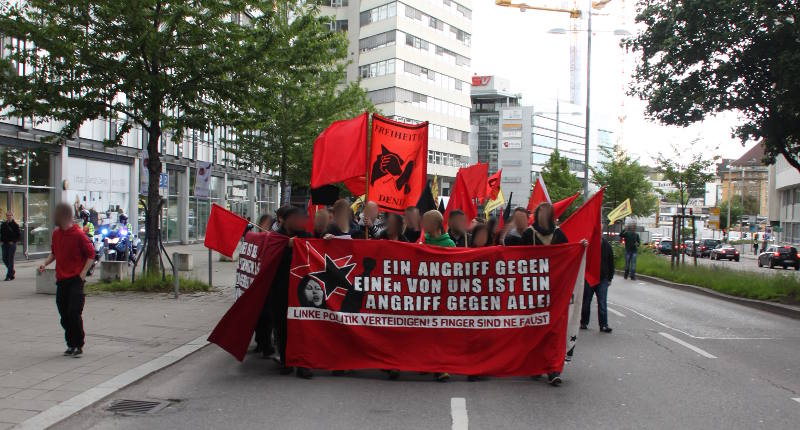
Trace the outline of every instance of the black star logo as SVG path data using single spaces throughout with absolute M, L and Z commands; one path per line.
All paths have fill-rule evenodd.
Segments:
M 324 271 L 310 273 L 310 275 L 316 278 L 323 284 L 326 293 L 326 297 L 330 297 L 330 296 L 338 286 L 349 290 L 351 285 L 347 278 L 349 276 L 356 264 L 346 264 L 340 267 L 327 255 L 325 255 L 325 267 Z

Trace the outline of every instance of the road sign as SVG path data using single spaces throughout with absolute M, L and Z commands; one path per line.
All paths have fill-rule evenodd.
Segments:
M 714 230 L 720 229 L 720 208 L 714 207 L 709 209 L 708 227 Z

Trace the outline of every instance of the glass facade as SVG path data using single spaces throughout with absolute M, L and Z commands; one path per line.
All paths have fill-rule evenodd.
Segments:
M 54 204 L 54 196 L 51 166 L 51 153 L 44 150 L 0 146 L 0 208 L 4 216 L 6 211 L 12 211 L 21 229 L 21 242 L 17 247 L 17 255 L 41 255 L 50 251 L 51 235 L 51 208 Z

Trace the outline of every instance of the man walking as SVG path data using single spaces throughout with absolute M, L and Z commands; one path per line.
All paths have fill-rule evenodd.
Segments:
M 603 237 L 601 245 L 601 268 L 599 284 L 592 287 L 585 281 L 581 314 L 580 329 L 587 329 L 589 323 L 591 308 L 591 302 L 594 295 L 597 295 L 598 320 L 601 332 L 611 333 L 612 329 L 608 326 L 607 309 L 607 292 L 614 275 L 614 262 L 613 249 L 610 243 Z
M 14 261 L 16 246 L 17 243 L 20 239 L 20 229 L 14 218 L 13 212 L 9 210 L 6 214 L 6 219 L 0 226 L 0 242 L 2 242 L 2 256 L 3 262 L 7 269 L 6 281 L 15 279 Z
M 82 355 L 85 335 L 83 330 L 82 313 L 85 301 L 84 288 L 86 274 L 90 267 L 94 256 L 94 248 L 86 235 L 78 225 L 73 223 L 72 209 L 67 203 L 60 203 L 55 208 L 53 217 L 56 227 L 52 235 L 51 252 L 44 263 L 37 269 L 41 274 L 49 264 L 56 260 L 56 301 L 67 345 L 64 355 L 78 357 Z
M 638 247 L 640 243 L 640 239 L 638 234 L 635 230 L 635 225 L 632 224 L 628 226 L 627 230 L 620 235 L 620 239 L 625 241 L 625 262 L 624 277 L 626 280 L 630 274 L 630 280 L 635 280 L 635 272 Z

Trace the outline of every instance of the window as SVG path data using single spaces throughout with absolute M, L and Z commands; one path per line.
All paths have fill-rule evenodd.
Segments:
M 421 21 L 423 16 L 422 12 L 414 8 L 407 5 L 405 5 L 405 13 L 406 17 L 413 19 L 419 20 Z
M 394 31 L 390 31 L 365 38 L 359 41 L 359 48 L 361 52 L 364 52 L 380 48 L 387 46 L 390 46 L 395 44 L 396 33 Z
M 459 4 L 458 6 L 457 4 L 457 11 L 462 15 L 467 18 L 471 19 L 471 10 Z
M 391 18 L 396 16 L 397 8 L 397 2 L 392 2 L 360 13 L 360 26 L 364 26 L 376 22 Z
M 366 65 L 360 67 L 360 75 L 362 79 L 364 79 L 378 76 L 382 76 L 395 73 L 395 59 L 386 60 Z

